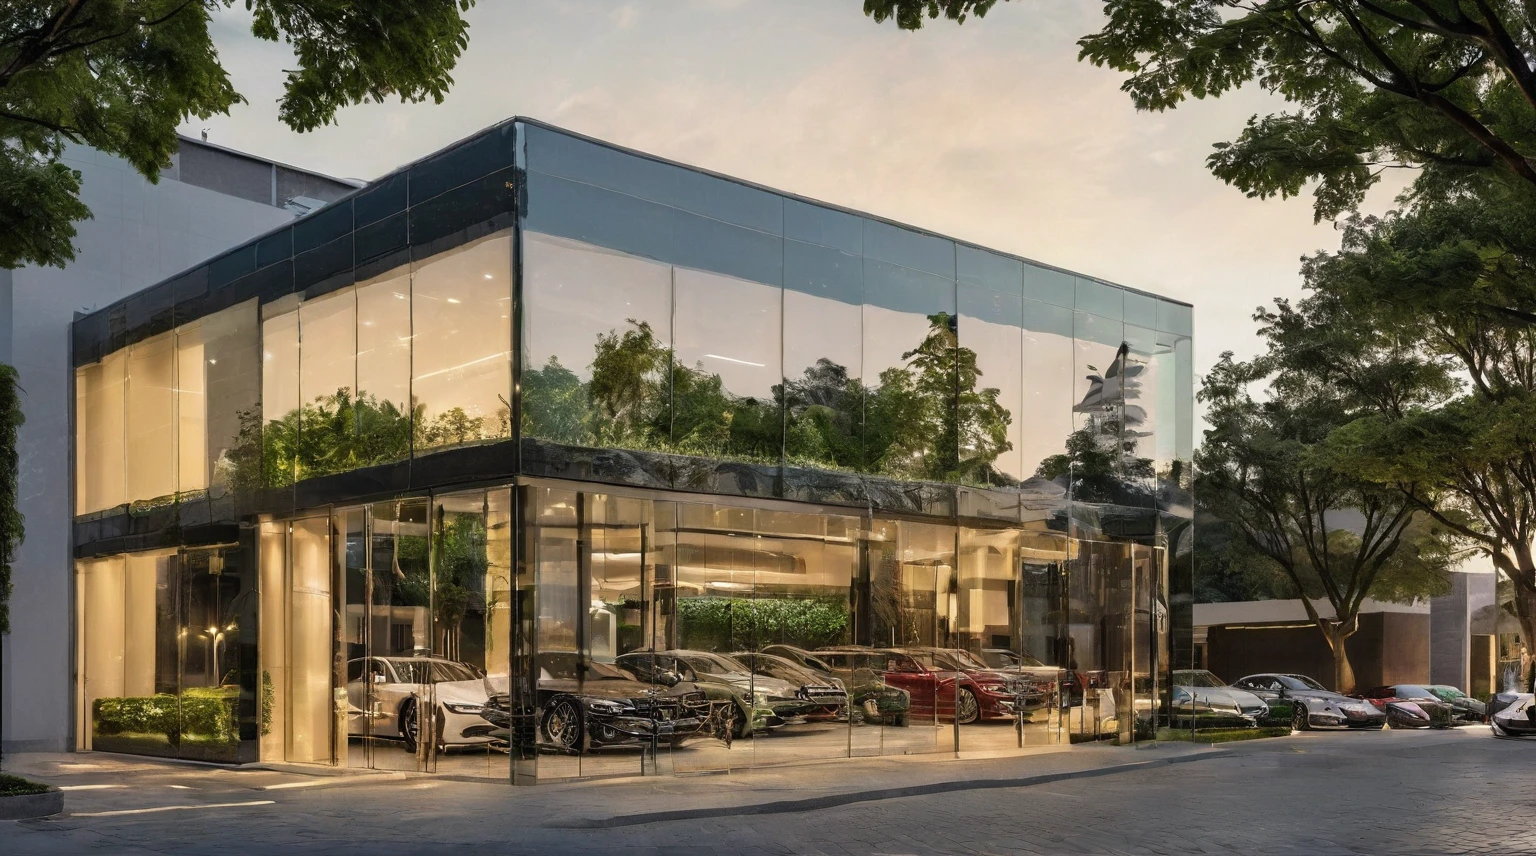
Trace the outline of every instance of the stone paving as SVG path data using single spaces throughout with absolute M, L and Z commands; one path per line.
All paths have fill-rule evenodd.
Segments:
M 1536 743 L 1493 739 L 1483 727 L 1446 732 L 1314 733 L 1207 749 L 1169 743 L 1150 750 L 1093 746 L 998 759 L 946 761 L 884 759 L 716 776 L 634 779 L 525 788 L 394 775 L 335 776 L 194 767 L 100 755 L 16 756 L 6 768 L 68 787 L 66 815 L 50 820 L 0 824 L 0 854 L 122 853 L 207 854 L 219 853 L 404 854 L 441 852 L 615 854 L 1044 854 L 1495 854 L 1536 853 L 1536 789 L 1528 784 Z M 657 822 L 647 814 L 701 808 L 712 816 Z M 917 796 L 879 798 L 877 791 L 916 786 L 931 791 Z M 785 803 L 798 799 L 844 804 L 788 812 Z M 978 787 L 1031 779 L 1035 785 Z

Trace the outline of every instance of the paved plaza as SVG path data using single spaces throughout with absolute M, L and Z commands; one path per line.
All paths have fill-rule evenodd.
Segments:
M 1092 746 L 991 759 L 878 759 L 720 775 L 615 780 L 525 788 L 402 774 L 314 776 L 288 770 L 236 770 L 171 764 L 102 754 L 15 756 L 6 768 L 67 787 L 67 815 L 48 820 L 0 824 L 0 852 L 11 854 L 113 853 L 134 854 L 290 853 L 397 854 L 448 852 L 522 853 L 807 854 L 1062 853 L 1491 854 L 1536 852 L 1529 771 L 1536 762 L 1536 743 L 1494 739 L 1481 726 L 1445 732 L 1311 733 L 1213 748 L 1174 744 L 1138 749 Z

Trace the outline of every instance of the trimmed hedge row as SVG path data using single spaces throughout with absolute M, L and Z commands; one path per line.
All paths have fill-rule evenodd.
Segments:
M 149 697 L 98 698 L 93 705 L 94 733 L 99 736 L 113 736 L 127 734 L 161 734 L 174 745 L 184 735 L 221 743 L 239 743 L 239 732 L 236 699 L 233 693 L 217 689 L 184 691 L 181 695 L 159 694 Z

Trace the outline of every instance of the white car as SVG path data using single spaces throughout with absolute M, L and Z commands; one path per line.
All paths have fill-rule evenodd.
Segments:
M 1488 719 L 1492 733 L 1497 736 L 1536 736 L 1536 696 L 1528 693 L 1498 693 L 1487 706 L 1489 714 Z
M 466 736 L 465 731 L 473 726 L 482 732 L 485 721 L 480 715 L 488 697 L 482 674 L 474 666 L 445 659 L 421 656 L 359 658 L 348 662 L 349 735 L 397 738 L 404 741 L 408 749 L 414 752 L 421 734 L 422 711 L 435 712 L 436 743 L 441 747 L 488 743 L 493 739 L 482 734 Z

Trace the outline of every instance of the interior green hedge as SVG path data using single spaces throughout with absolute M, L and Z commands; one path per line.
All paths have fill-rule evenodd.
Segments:
M 159 694 L 149 697 L 100 698 L 95 701 L 93 707 L 94 733 L 99 736 L 114 736 L 124 734 L 162 734 L 173 744 L 179 742 L 183 735 L 223 743 L 239 743 L 236 691 L 219 688 L 187 689 L 179 695 Z

